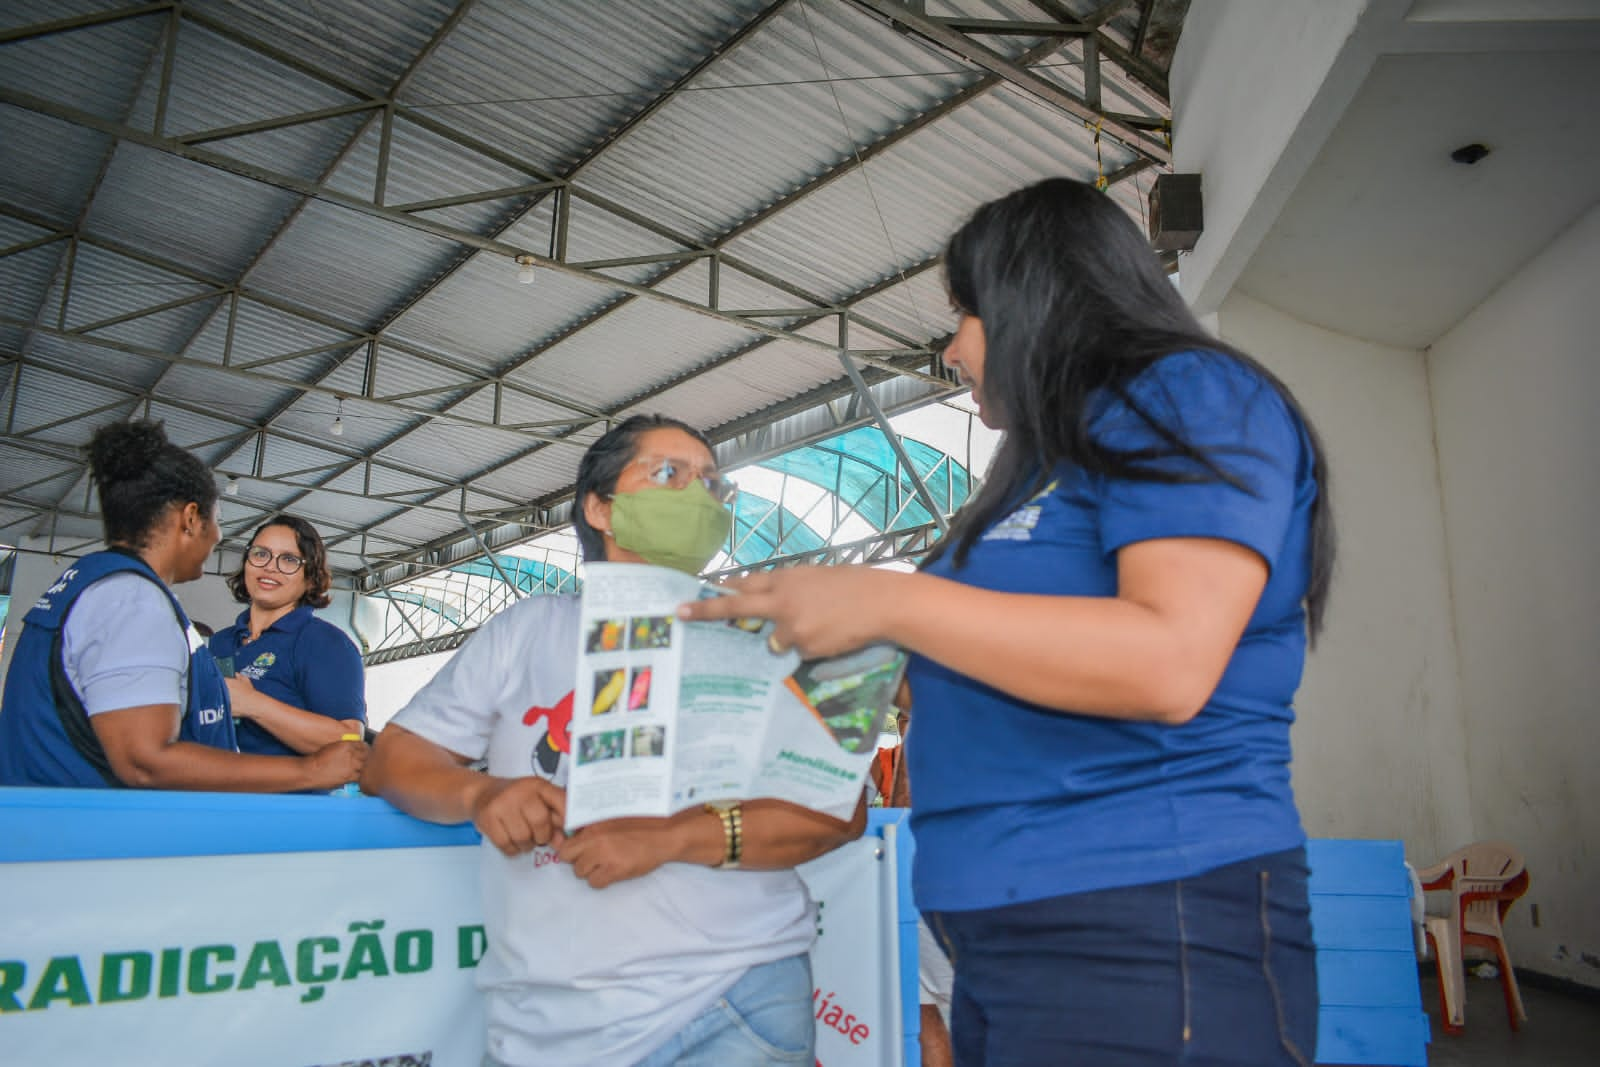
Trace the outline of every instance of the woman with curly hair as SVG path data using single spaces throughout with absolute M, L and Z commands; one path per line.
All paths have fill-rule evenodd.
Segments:
M 248 605 L 232 626 L 223 628 L 211 638 L 210 647 L 226 675 L 241 752 L 275 755 L 304 754 L 339 740 L 343 734 L 363 734 L 366 720 L 363 670 L 359 649 L 341 629 L 314 615 L 314 609 L 328 606 L 331 577 L 323 541 L 311 523 L 294 515 L 279 514 L 257 528 L 236 572 L 227 580 L 237 602 Z
M 358 777 L 368 752 L 362 743 L 336 741 L 306 756 L 283 758 L 239 753 L 224 678 L 170 587 L 198 578 L 220 538 L 217 489 L 211 472 L 195 456 L 168 441 L 159 422 L 106 425 L 94 434 L 89 447 L 90 474 L 99 491 L 106 549 L 81 558 L 63 572 L 25 616 L 5 686 L 0 723 L 0 785 L 168 789 L 267 793 L 331 789 Z

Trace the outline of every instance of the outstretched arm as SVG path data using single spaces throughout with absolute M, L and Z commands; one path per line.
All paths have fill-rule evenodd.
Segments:
M 310 790 L 330 790 L 358 778 L 368 753 L 365 743 L 335 741 L 306 756 L 295 757 L 242 754 L 178 739 L 181 718 L 177 704 L 140 706 L 92 714 L 90 720 L 117 778 L 133 788 L 231 792 L 283 793 Z
M 486 838 L 508 856 L 518 855 L 538 846 L 560 844 L 564 811 L 565 791 L 539 777 L 502 778 L 471 770 L 468 757 L 453 752 L 391 722 L 379 735 L 361 782 L 363 792 L 381 795 L 400 809 L 428 821 L 451 824 L 471 821 Z
M 693 620 L 760 616 L 776 620 L 775 638 L 809 656 L 833 654 L 887 639 L 1012 696 L 1049 708 L 1108 717 L 1182 723 L 1193 717 L 1215 690 L 1265 586 L 1269 571 L 1263 557 L 1235 542 L 1204 538 L 1172 538 L 1133 543 L 1118 551 L 1118 594 L 1113 597 L 1077 597 L 993 592 L 932 576 L 853 567 L 801 567 L 769 572 L 729 582 L 737 593 L 682 605 L 680 615 Z

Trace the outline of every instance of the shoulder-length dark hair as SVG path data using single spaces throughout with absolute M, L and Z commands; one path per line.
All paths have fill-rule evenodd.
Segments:
M 331 601 L 328 591 L 331 585 L 331 572 L 328 562 L 326 548 L 317 530 L 305 519 L 286 513 L 280 513 L 258 526 L 252 535 L 245 552 L 268 527 L 284 526 L 294 533 L 306 580 L 306 588 L 299 600 L 300 604 L 320 608 L 326 607 Z M 250 598 L 245 581 L 245 568 L 249 565 L 242 554 L 238 569 L 226 580 L 236 602 L 247 604 Z
M 1318 492 L 1313 506 L 1310 572 L 1305 600 L 1311 636 L 1321 629 L 1335 551 L 1327 469 L 1320 437 L 1286 386 L 1250 356 L 1206 333 L 1181 298 L 1139 228 L 1121 208 L 1093 186 L 1067 179 L 1050 179 L 984 205 L 951 238 L 944 257 L 949 293 L 958 310 L 982 320 L 986 345 L 982 384 L 983 399 L 1003 419 L 1004 437 L 979 493 L 963 508 L 928 563 L 950 550 L 959 568 L 986 527 L 1014 502 L 1044 487 L 1053 468 L 1063 462 L 1112 478 L 1151 481 L 1189 480 L 1152 461 L 1180 457 L 1198 465 L 1210 477 L 1239 484 L 1221 464 L 1186 439 L 1181 426 L 1166 425 L 1132 398 L 1128 385 L 1157 360 L 1174 353 L 1199 349 L 1239 361 L 1274 387 L 1302 423 L 1311 442 Z M 1090 437 L 1091 398 L 1101 390 L 1127 404 L 1166 445 L 1161 451 L 1120 452 Z
M 205 517 L 210 518 L 219 496 L 213 474 L 197 457 L 167 440 L 162 422 L 140 420 L 103 426 L 93 434 L 88 448 L 90 475 L 98 489 L 105 542 L 139 548 L 145 547 L 152 530 L 172 506 L 182 507 L 193 501 Z
M 583 504 L 591 491 L 603 499 L 611 497 L 622 473 L 637 455 L 639 438 L 649 431 L 665 428 L 681 430 L 693 437 L 714 453 L 713 445 L 703 432 L 677 419 L 662 414 L 637 414 L 614 425 L 592 444 L 581 459 L 576 480 L 572 519 L 584 560 L 600 562 L 606 559 L 604 537 L 587 522 Z

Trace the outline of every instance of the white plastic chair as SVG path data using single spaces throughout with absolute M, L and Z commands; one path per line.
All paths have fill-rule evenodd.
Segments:
M 1465 1001 L 1464 954 L 1488 953 L 1496 960 L 1511 1028 L 1516 1031 L 1527 1018 L 1505 942 L 1503 920 L 1512 903 L 1526 892 L 1530 881 L 1521 853 L 1506 842 L 1479 842 L 1457 850 L 1435 865 L 1417 872 L 1424 890 L 1450 892 L 1448 912 L 1426 915 L 1424 930 L 1437 962 L 1445 1028 L 1456 1033 L 1464 1026 Z

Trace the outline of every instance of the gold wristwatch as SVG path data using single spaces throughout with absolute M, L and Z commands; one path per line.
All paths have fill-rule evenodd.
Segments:
M 708 803 L 704 805 L 706 811 L 716 816 L 721 821 L 724 837 L 724 853 L 722 861 L 716 865 L 718 869 L 738 869 L 742 856 L 742 808 L 739 801 L 732 802 Z

